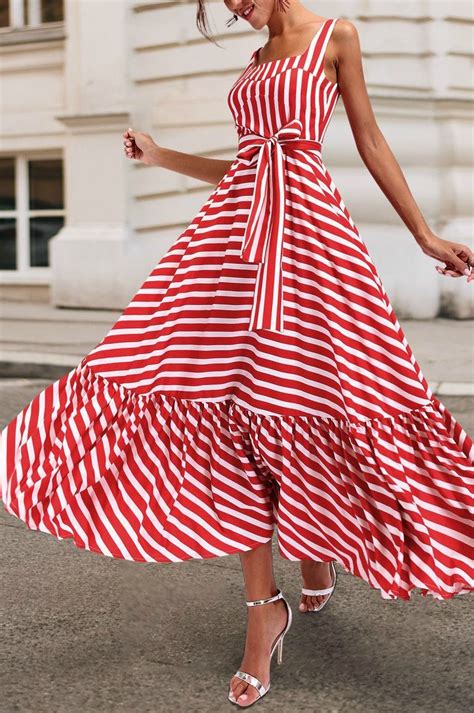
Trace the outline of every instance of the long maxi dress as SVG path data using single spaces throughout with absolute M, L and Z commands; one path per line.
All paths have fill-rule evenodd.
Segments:
M 339 96 L 339 87 L 324 75 L 324 53 L 337 19 L 326 19 L 302 54 L 256 65 L 257 50 L 227 95 L 240 142 L 234 161 L 193 220 L 162 257 L 103 340 L 73 369 L 40 393 L 3 429 L 0 453 L 1 492 L 6 510 L 24 521 L 28 527 L 72 540 L 77 547 L 114 557 L 138 561 L 170 562 L 216 557 L 250 550 L 271 539 L 276 525 L 279 553 L 286 559 L 333 560 L 380 591 L 381 597 L 408 599 L 414 587 L 443 600 L 473 589 L 474 446 L 470 437 L 430 389 L 409 346 L 366 247 L 321 157 L 323 139 Z

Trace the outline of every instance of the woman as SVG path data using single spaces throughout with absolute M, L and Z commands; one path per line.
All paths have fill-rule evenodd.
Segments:
M 272 0 L 224 0 L 229 10 L 256 30 L 269 26 L 269 41 L 255 52 L 227 96 L 239 138 L 239 149 L 233 161 L 200 158 L 161 147 L 148 134 L 130 129 L 123 134 L 125 154 L 130 158 L 185 174 L 215 185 L 209 199 L 157 265 L 108 334 L 77 367 L 36 397 L 2 433 L 2 495 L 7 509 L 33 527 L 74 541 L 77 546 L 111 556 L 157 563 L 240 553 L 248 608 L 247 638 L 240 670 L 231 678 L 228 699 L 246 708 L 269 691 L 271 658 L 291 626 L 291 608 L 275 584 L 270 540 L 277 522 L 280 554 L 300 563 L 303 587 L 299 609 L 305 613 L 320 610 L 335 589 L 335 561 L 389 598 L 408 598 L 413 587 L 443 600 L 473 589 L 471 534 L 474 466 L 472 441 L 442 403 L 433 395 L 407 343 L 370 256 L 321 158 L 321 143 L 340 93 L 364 162 L 426 255 L 445 263 L 439 274 L 472 279 L 473 254 L 466 245 L 443 240 L 430 231 L 374 118 L 365 87 L 357 31 L 349 21 L 318 17 L 296 0 L 282 6 Z M 207 36 L 205 8 L 198 0 L 198 25 Z

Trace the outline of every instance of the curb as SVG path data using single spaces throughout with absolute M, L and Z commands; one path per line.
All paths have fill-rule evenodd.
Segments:
M 59 354 L 52 353 L 0 351 L 0 378 L 11 379 L 28 379 L 57 380 L 70 370 L 76 367 L 85 355 Z M 474 382 L 463 382 L 441 381 L 428 381 L 431 391 L 438 396 L 457 396 L 461 397 L 474 396 Z
M 32 352 L 24 352 L 6 351 L 4 350 L 0 352 L 0 378 L 21 378 L 55 380 L 60 378 L 66 373 L 77 366 L 85 355 L 79 355 L 63 354 Z
M 474 396 L 474 382 L 449 382 L 451 381 L 432 382 L 428 381 L 430 387 L 434 394 L 438 396 Z

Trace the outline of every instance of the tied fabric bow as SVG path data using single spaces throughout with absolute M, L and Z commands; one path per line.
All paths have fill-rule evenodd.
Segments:
M 249 330 L 266 329 L 280 332 L 284 331 L 283 318 L 283 290 L 282 259 L 286 196 L 283 148 L 319 150 L 321 146 L 320 142 L 301 138 L 302 123 L 298 120 L 293 120 L 279 129 L 274 135 L 267 137 L 249 133 L 241 138 L 242 147 L 236 155 L 250 165 L 256 162 L 255 186 L 249 215 L 244 234 L 240 256 L 246 262 L 259 263 L 249 326 Z

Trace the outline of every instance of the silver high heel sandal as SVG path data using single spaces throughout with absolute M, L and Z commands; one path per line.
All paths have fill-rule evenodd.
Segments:
M 302 588 L 301 593 L 308 596 L 320 596 L 329 595 L 317 608 L 311 609 L 307 609 L 304 613 L 315 612 L 319 612 L 328 602 L 335 589 L 337 577 L 337 573 L 335 568 L 334 561 L 331 561 L 332 579 L 332 584 L 329 588 L 316 590 L 306 588 Z
M 282 599 L 286 605 L 288 616 L 287 622 L 285 627 L 275 640 L 272 646 L 270 654 L 270 664 L 275 650 L 277 648 L 277 663 L 281 664 L 282 660 L 283 644 L 283 640 L 292 623 L 292 611 L 288 602 L 280 590 L 278 590 L 277 594 L 269 598 L 260 600 L 246 601 L 247 607 L 267 604 Z M 250 707 L 264 696 L 270 689 L 270 682 L 266 689 L 259 679 L 244 671 L 238 670 L 235 675 L 246 682 L 255 687 L 260 696 L 248 706 L 240 706 L 232 696 L 231 689 L 227 699 L 241 707 Z

